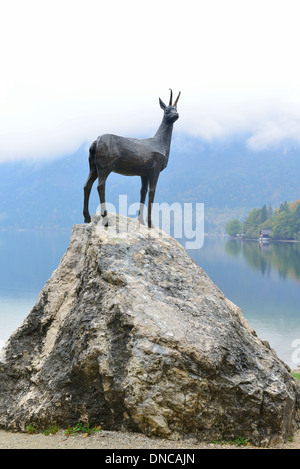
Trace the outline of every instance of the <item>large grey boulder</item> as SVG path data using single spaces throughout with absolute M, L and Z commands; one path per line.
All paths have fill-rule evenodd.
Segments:
M 96 214 L 89 225 L 74 225 L 69 246 L 59 265 L 40 293 L 36 304 L 22 324 L 9 339 L 0 357 L 0 426 L 14 430 L 24 430 L 29 423 L 41 428 L 54 422 L 66 427 L 81 421 L 93 425 L 100 424 L 107 429 L 138 431 L 171 439 L 189 437 L 205 440 L 232 439 L 240 435 L 259 445 L 284 441 L 293 433 L 298 421 L 299 385 L 291 376 L 289 368 L 279 359 L 267 343 L 260 340 L 243 316 L 239 308 L 230 302 L 178 242 L 156 229 L 149 229 L 135 220 L 109 214 L 110 227 L 105 228 Z

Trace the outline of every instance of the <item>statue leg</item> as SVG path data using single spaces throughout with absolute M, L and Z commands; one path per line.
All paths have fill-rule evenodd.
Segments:
M 84 220 L 85 223 L 90 223 L 91 219 L 88 206 L 89 204 L 89 199 L 92 186 L 97 177 L 97 171 L 95 166 L 90 165 L 90 172 L 87 180 L 84 186 L 84 206 L 83 210 Z
M 108 226 L 108 221 L 106 208 L 105 201 L 105 188 L 106 180 L 110 172 L 103 172 L 103 169 L 100 173 L 98 170 L 98 185 L 97 190 L 98 190 L 101 208 L 101 215 L 103 218 L 103 222 L 105 226 Z
M 140 206 L 139 210 L 138 219 L 141 224 L 145 224 L 143 217 L 144 208 L 145 200 L 148 189 L 148 178 L 145 176 L 141 176 L 141 182 L 142 182 L 140 194 Z
M 150 176 L 149 179 L 149 188 L 148 207 L 148 226 L 149 228 L 153 228 L 151 217 L 152 209 L 152 203 L 153 205 L 155 195 L 156 187 L 159 175 L 159 172 L 155 173 Z

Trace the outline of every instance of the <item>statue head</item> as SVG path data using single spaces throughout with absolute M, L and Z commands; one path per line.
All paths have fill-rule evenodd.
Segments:
M 164 112 L 164 117 L 168 123 L 172 124 L 173 123 L 179 118 L 179 115 L 177 111 L 177 105 L 181 92 L 179 92 L 178 96 L 173 105 L 172 103 L 172 99 L 173 93 L 172 95 L 172 91 L 170 88 L 170 98 L 168 107 L 159 97 L 159 103 Z

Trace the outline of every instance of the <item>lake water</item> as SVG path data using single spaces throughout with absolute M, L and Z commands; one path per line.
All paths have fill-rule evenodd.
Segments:
M 207 236 L 201 249 L 187 252 L 206 271 L 209 276 L 230 300 L 239 306 L 250 324 L 256 331 L 259 337 L 268 341 L 275 350 L 278 356 L 292 368 L 296 368 L 300 361 L 300 243 L 272 243 L 261 245 L 257 241 L 245 242 L 214 236 Z M 0 347 L 21 323 L 35 303 L 39 292 L 57 266 L 69 243 L 70 232 L 17 232 L 0 232 Z

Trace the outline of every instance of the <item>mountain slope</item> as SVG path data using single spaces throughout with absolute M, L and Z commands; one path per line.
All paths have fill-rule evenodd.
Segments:
M 254 152 L 247 148 L 243 139 L 230 140 L 207 143 L 197 138 L 175 133 L 174 135 L 168 167 L 161 173 L 157 188 L 156 202 L 182 202 L 204 203 L 206 213 L 222 213 L 229 209 L 234 210 L 243 207 L 255 207 L 270 203 L 276 208 L 283 200 L 295 200 L 299 198 L 300 178 L 299 161 L 300 149 L 287 145 L 285 149 L 277 149 L 260 152 Z M 83 186 L 88 175 L 88 145 L 82 145 L 75 154 L 62 157 L 58 159 L 41 163 L 17 162 L 0 164 L 0 228 L 39 228 L 61 227 L 70 228 L 73 224 L 82 222 Z M 107 201 L 113 204 L 118 209 L 118 194 L 128 194 L 128 204 L 139 201 L 140 177 L 127 177 L 111 174 L 107 181 Z M 95 182 L 91 195 L 90 204 L 91 213 L 94 213 L 99 203 Z

